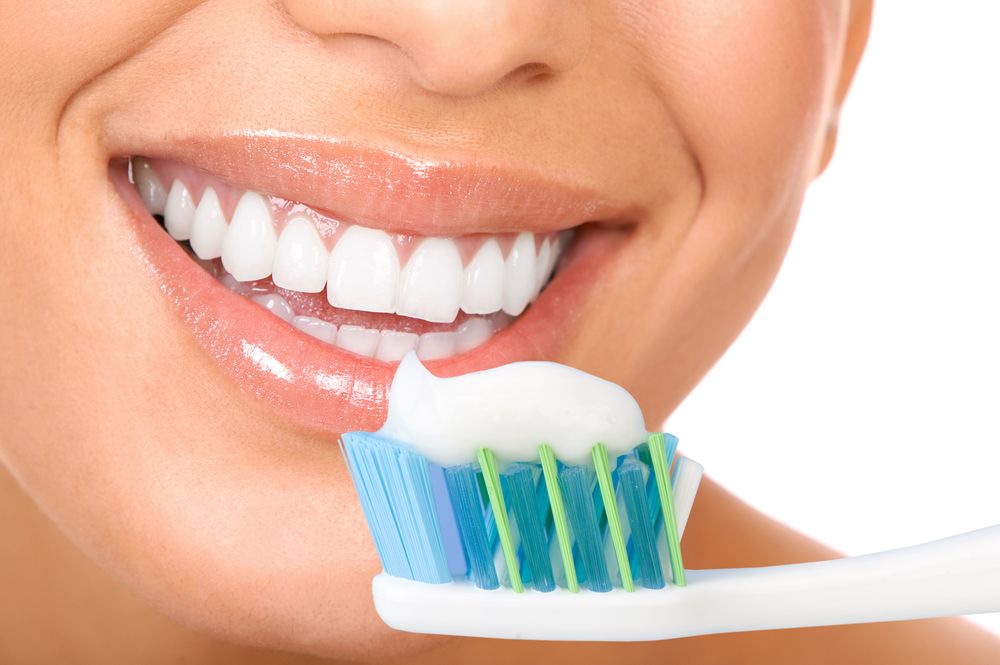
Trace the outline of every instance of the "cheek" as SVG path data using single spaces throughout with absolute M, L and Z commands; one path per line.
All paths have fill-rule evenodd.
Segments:
M 5 67 L 5 87 L 18 93 L 0 98 L 0 109 L 7 111 L 3 122 L 8 123 L 20 114 L 27 124 L 50 129 L 57 123 L 66 101 L 80 87 L 113 67 L 131 54 L 145 47 L 172 22 L 198 4 L 198 0 L 142 0 L 126 3 L 109 0 L 87 0 L 73 3 L 8 3 L 0 8 L 0 21 L 5 37 L 13 37 L 4 41 L 4 64 L 13 63 L 14 67 Z
M 699 183 L 638 231 L 616 262 L 607 264 L 601 281 L 607 287 L 593 294 L 589 319 L 597 323 L 582 332 L 565 354 L 571 363 L 627 385 L 639 399 L 649 424 L 660 422 L 699 381 L 743 329 L 771 285 L 788 245 L 803 197 L 819 155 L 843 37 L 843 3 L 796 0 L 705 1 L 620 4 L 618 20 L 629 23 L 632 43 L 643 49 L 636 60 L 663 100 L 667 122 L 675 125 L 696 164 Z
M 247 397 L 223 379 L 190 339 L 178 334 L 172 313 L 137 265 L 121 207 L 110 204 L 105 161 L 70 146 L 75 175 L 59 173 L 56 162 L 39 159 L 36 168 L 57 174 L 56 184 L 38 178 L 17 189 L 18 196 L 0 200 L 0 220 L 38 220 L 37 226 L 12 224 L 7 237 L 21 251 L 9 252 L 0 269 L 0 311 L 19 322 L 8 328 L 0 352 L 0 462 L 12 471 L 30 496 L 81 550 L 156 608 L 197 631 L 244 644 L 309 651 L 335 657 L 371 659 L 428 648 L 440 640 L 390 631 L 375 616 L 370 593 L 371 576 L 379 569 L 374 550 L 336 445 L 294 434 L 248 407 Z
M 800 185 L 802 171 L 808 176 L 818 145 L 818 136 L 829 102 L 842 43 L 843 3 L 820 0 L 745 0 L 716 2 L 679 2 L 655 3 L 648 11 L 648 34 L 642 36 L 650 53 L 651 75 L 655 77 L 673 115 L 700 164 L 707 192 L 721 186 L 739 194 L 742 187 L 773 188 L 775 196 Z

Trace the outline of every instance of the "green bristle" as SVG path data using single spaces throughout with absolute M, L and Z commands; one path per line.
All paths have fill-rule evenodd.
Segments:
M 478 448 L 477 456 L 482 472 L 500 541 L 512 589 L 519 593 L 523 591 L 523 585 L 521 579 L 509 524 L 508 517 L 494 454 L 489 448 Z
M 672 497 L 672 491 L 669 470 L 670 462 L 666 457 L 666 451 L 664 445 L 664 435 L 660 433 L 649 434 L 648 442 L 660 499 L 673 582 L 679 586 L 686 586 L 685 573 L 681 556 L 680 543 Z
M 572 546 L 569 533 L 569 528 L 561 491 L 559 485 L 557 464 L 552 448 L 547 444 L 541 444 L 539 448 L 539 456 L 541 461 L 545 483 L 549 498 L 552 518 L 554 522 L 568 590 L 572 592 L 577 592 L 579 588 L 573 557 Z
M 614 489 L 610 472 L 607 450 L 601 442 L 592 447 L 592 456 L 604 506 L 604 510 L 611 536 L 623 589 L 627 591 L 634 591 L 634 585 L 629 564 L 625 542 L 619 517 Z

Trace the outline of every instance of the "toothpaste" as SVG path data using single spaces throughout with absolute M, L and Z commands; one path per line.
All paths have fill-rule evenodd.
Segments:
M 557 458 L 569 464 L 582 464 L 590 462 L 591 448 L 597 443 L 603 443 L 612 457 L 630 450 L 646 440 L 647 434 L 642 413 L 633 397 L 622 387 L 579 370 L 552 362 L 515 362 L 492 369 L 446 378 L 439 378 L 430 373 L 412 351 L 400 362 L 390 390 L 388 419 L 379 434 L 415 448 L 426 458 L 445 467 L 475 461 L 477 449 L 488 446 L 500 460 L 507 462 L 537 460 L 539 444 L 548 443 Z

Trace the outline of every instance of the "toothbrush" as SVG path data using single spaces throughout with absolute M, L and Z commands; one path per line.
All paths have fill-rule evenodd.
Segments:
M 918 546 L 845 559 L 759 568 L 684 570 L 680 542 L 703 471 L 701 465 L 676 453 L 677 437 L 655 433 L 630 451 L 621 445 L 622 432 L 634 437 L 633 404 L 623 389 L 580 372 L 549 363 L 518 363 L 453 379 L 438 379 L 409 356 L 400 366 L 390 394 L 390 419 L 379 433 L 345 433 L 341 446 L 384 568 L 372 581 L 375 608 L 387 626 L 410 632 L 515 639 L 595 641 L 657 640 L 714 633 L 910 619 L 1000 611 L 1000 525 Z M 605 433 L 614 444 L 581 446 L 577 437 L 607 421 L 617 425 Z M 558 398 L 566 403 L 545 417 L 537 401 L 583 381 L 588 387 Z M 559 444 L 529 444 L 522 435 L 529 424 L 546 430 Z M 468 435 L 496 441 L 495 446 L 458 445 L 445 449 L 435 442 L 463 442 Z M 552 429 L 552 420 L 572 421 L 594 417 L 584 428 Z M 505 416 L 489 425 L 499 433 L 473 427 L 499 410 Z

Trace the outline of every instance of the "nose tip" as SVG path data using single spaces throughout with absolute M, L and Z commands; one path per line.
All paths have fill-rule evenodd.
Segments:
M 380 2 L 365 0 L 345 0 L 338 2 L 319 0 L 284 0 L 289 15 L 304 29 L 331 38 L 341 35 L 366 35 L 393 45 L 405 57 L 411 78 L 420 86 L 435 93 L 453 96 L 471 96 L 484 92 L 501 82 L 568 71 L 581 60 L 589 44 L 590 22 L 584 3 L 573 0 L 387 0 Z

